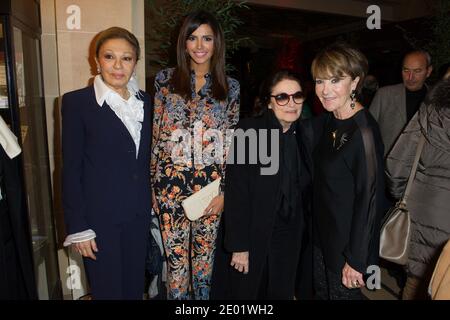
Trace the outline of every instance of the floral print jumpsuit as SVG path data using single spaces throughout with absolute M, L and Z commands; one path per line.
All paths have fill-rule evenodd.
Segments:
M 161 231 L 167 260 L 168 271 L 167 282 L 169 299 L 186 299 L 204 300 L 209 299 L 210 284 L 215 248 L 215 244 L 220 216 L 214 215 L 204 217 L 192 222 L 187 219 L 181 204 L 183 200 L 218 178 L 225 180 L 225 161 L 231 138 L 232 131 L 239 120 L 239 82 L 228 77 L 228 96 L 226 101 L 217 101 L 211 95 L 211 76 L 208 72 L 205 76 L 206 82 L 199 92 L 195 92 L 195 73 L 191 71 L 191 82 L 192 94 L 191 101 L 187 101 L 180 96 L 170 91 L 169 82 L 174 70 L 173 68 L 160 71 L 155 78 L 155 95 L 151 168 L 152 174 L 152 183 L 158 204 Z M 209 149 L 214 141 L 220 140 L 224 143 L 221 152 Z M 209 132 L 220 132 L 221 138 L 210 138 Z

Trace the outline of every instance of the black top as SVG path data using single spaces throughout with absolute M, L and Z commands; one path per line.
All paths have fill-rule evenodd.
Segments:
M 313 154 L 314 162 L 314 206 L 315 244 L 322 249 L 326 264 L 329 269 L 340 274 L 343 267 L 346 262 L 353 268 L 364 274 L 368 265 L 376 263 L 378 255 L 379 227 L 382 213 L 381 208 L 384 191 L 383 146 L 377 123 L 367 110 L 361 110 L 349 119 L 341 120 L 336 119 L 330 114 L 324 117 L 323 133 Z
M 420 90 L 416 91 L 411 91 L 405 88 L 406 94 L 406 106 L 407 122 L 409 122 L 418 110 L 427 93 L 427 89 L 424 85 Z
M 276 207 L 276 211 L 281 219 L 288 223 L 296 214 L 300 200 L 300 167 L 299 150 L 297 144 L 296 130 L 297 126 L 296 123 L 292 123 L 289 129 L 283 133 L 283 129 L 279 121 L 272 110 L 268 110 L 267 114 L 274 128 L 279 129 L 279 152 L 280 162 L 278 173 L 280 182 Z

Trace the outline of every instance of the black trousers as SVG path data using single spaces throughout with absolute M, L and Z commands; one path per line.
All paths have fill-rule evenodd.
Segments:
M 298 229 L 280 219 L 277 215 L 276 218 L 268 254 L 263 269 L 261 280 L 258 291 L 258 300 L 294 300 L 296 274 L 299 254 L 297 248 L 300 246 L 294 242 L 298 241 Z
M 223 226 L 219 229 L 218 242 L 215 260 L 215 265 L 213 273 L 212 286 L 210 298 L 216 300 L 293 300 L 294 296 L 296 275 L 299 257 L 300 244 L 299 225 L 294 223 L 285 223 L 281 221 L 276 217 L 269 245 L 260 259 L 252 260 L 252 251 L 250 251 L 250 269 L 249 273 L 245 275 L 234 268 L 230 266 L 231 253 L 226 252 L 222 245 L 223 235 Z M 258 268 L 252 267 L 254 263 L 258 263 Z M 254 269 L 258 269 L 257 273 Z
M 6 299 L 4 300 L 29 299 L 26 292 L 25 283 L 22 274 L 22 267 L 20 263 L 14 235 L 10 220 L 10 213 L 5 199 L 1 199 L 0 202 L 0 300 Z
M 89 258 L 84 258 L 85 265 L 91 289 L 91 293 L 94 299 L 99 300 L 114 300 L 118 299 L 123 300 L 142 300 L 143 298 L 145 279 L 145 263 L 147 251 L 148 237 L 150 222 L 150 213 L 147 215 L 137 217 L 133 220 L 120 225 L 110 226 L 98 226 L 93 228 L 97 235 L 96 241 L 99 252 L 95 254 L 98 260 L 93 260 Z
M 323 255 L 320 248 L 315 245 L 313 249 L 314 281 L 314 286 L 316 298 L 318 300 L 364 300 L 366 299 L 362 293 L 360 288 L 349 289 L 342 284 L 342 274 L 334 272 L 328 269 L 325 263 Z

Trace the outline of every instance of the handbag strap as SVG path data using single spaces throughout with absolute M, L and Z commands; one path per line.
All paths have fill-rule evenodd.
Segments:
M 418 166 L 419 161 L 423 148 L 425 141 L 425 137 L 423 133 L 421 131 L 421 136 L 417 147 L 414 161 L 411 170 L 408 180 L 406 188 L 403 196 L 402 203 L 406 206 L 407 199 L 409 195 L 412 185 Z

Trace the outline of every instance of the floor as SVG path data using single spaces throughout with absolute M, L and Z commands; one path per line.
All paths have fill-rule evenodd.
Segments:
M 401 295 L 400 291 L 401 291 L 397 283 L 396 279 L 389 274 L 386 268 L 381 267 L 381 288 L 376 290 L 369 290 L 365 288 L 362 289 L 363 294 L 370 300 L 400 300 Z M 91 300 L 91 295 L 86 295 L 82 297 L 81 296 L 80 300 Z M 148 300 L 147 293 L 144 297 L 144 300 Z

